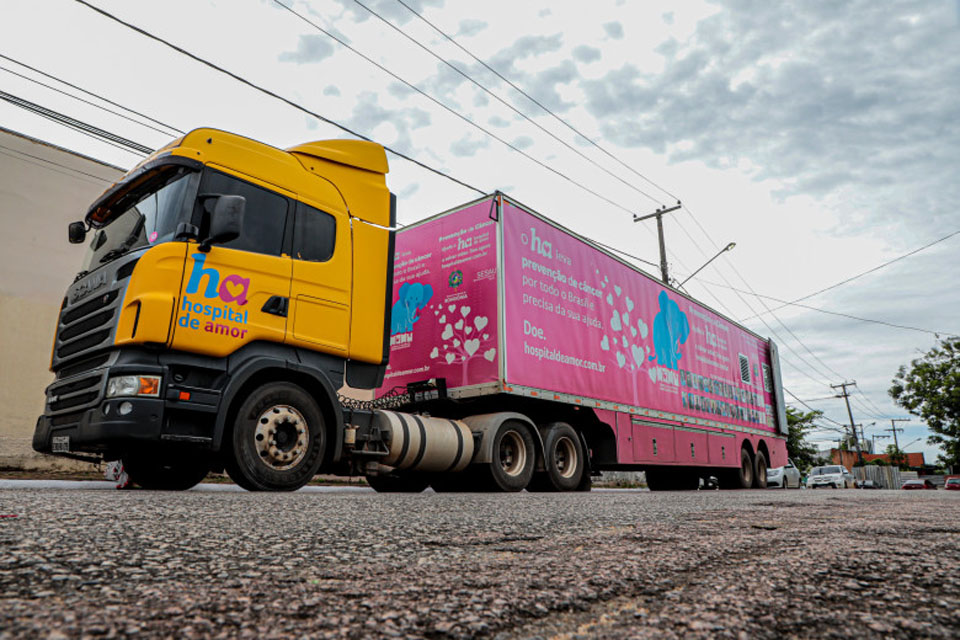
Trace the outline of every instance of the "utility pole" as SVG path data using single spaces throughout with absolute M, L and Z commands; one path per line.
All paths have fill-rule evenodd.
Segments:
M 878 434 L 874 434 L 871 438 L 873 451 L 875 453 L 877 453 L 876 444 L 876 439 L 878 438 L 882 439 L 889 438 L 891 437 L 887 435 Z
M 902 432 L 904 429 L 896 427 L 896 422 L 910 422 L 910 419 L 891 419 L 891 428 L 885 430 L 892 432 L 894 440 L 895 451 L 899 457 L 902 452 L 899 448 L 897 436 L 897 431 Z
M 677 205 L 669 208 L 665 206 L 658 209 L 654 213 L 644 216 L 640 216 L 634 215 L 634 223 L 639 222 L 656 216 L 659 242 L 661 274 L 663 283 L 669 285 L 669 279 L 662 219 L 663 215 L 677 210 L 681 208 L 681 203 L 678 199 Z
M 856 386 L 856 381 L 845 382 L 834 385 L 830 385 L 832 389 L 842 388 L 842 393 L 836 396 L 844 398 L 846 402 L 850 423 L 850 427 L 857 454 L 858 464 L 862 466 L 864 463 L 862 452 L 856 430 L 856 425 L 853 418 L 849 398 L 849 394 L 847 391 L 847 386 Z

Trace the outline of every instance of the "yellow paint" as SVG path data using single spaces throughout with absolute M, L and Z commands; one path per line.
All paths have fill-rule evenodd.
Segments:
M 333 215 L 336 220 L 336 246 L 331 260 L 321 263 L 214 247 L 204 256 L 200 270 L 215 270 L 221 282 L 208 291 L 212 274 L 202 275 L 199 291 L 187 292 L 196 262 L 196 243 L 172 242 L 153 247 L 144 254 L 131 276 L 119 321 L 116 345 L 160 341 L 175 349 L 222 358 L 253 340 L 283 342 L 365 362 L 380 363 L 383 355 L 389 232 L 386 228 L 390 223 L 390 194 L 386 186 L 387 160 L 383 148 L 375 143 L 347 140 L 304 143 L 285 151 L 233 134 L 212 129 L 196 129 L 167 145 L 140 164 L 168 155 L 189 158 Z M 261 307 L 273 295 L 289 298 L 288 318 L 261 312 Z M 234 299 L 241 281 L 248 282 L 245 305 Z M 219 296 L 222 285 L 227 299 Z M 294 224 L 292 211 L 287 224 Z

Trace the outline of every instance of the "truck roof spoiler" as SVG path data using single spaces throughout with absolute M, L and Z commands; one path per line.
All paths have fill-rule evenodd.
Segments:
M 298 153 L 381 174 L 386 174 L 389 170 L 385 151 L 382 146 L 376 143 L 359 140 L 326 140 L 301 144 L 287 149 L 288 153 Z

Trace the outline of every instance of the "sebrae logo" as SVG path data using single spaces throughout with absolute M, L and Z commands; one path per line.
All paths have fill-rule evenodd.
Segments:
M 181 309 L 182 314 L 177 323 L 181 327 L 236 338 L 243 338 L 247 332 L 248 310 L 234 310 L 232 306 L 243 306 L 247 304 L 250 285 L 250 279 L 234 274 L 221 278 L 221 273 L 214 267 L 205 267 L 206 254 L 194 252 L 192 270 L 186 288 Z M 200 293 L 204 278 L 206 280 L 201 299 L 188 297 Z M 214 304 L 207 303 L 212 299 L 219 299 Z M 207 317 L 203 321 L 193 315 Z

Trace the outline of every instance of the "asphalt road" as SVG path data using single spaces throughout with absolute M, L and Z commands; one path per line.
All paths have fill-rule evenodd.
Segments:
M 0 517 L 0 533 L 0 638 L 145 637 L 291 637 L 696 638 L 960 637 L 960 493 L 860 491 L 769 491 L 668 493 L 597 491 L 587 494 L 451 494 L 385 495 L 353 489 L 281 494 L 253 494 L 220 490 L 162 493 L 78 489 L 74 486 L 38 488 L 7 482 L 0 489 Z

